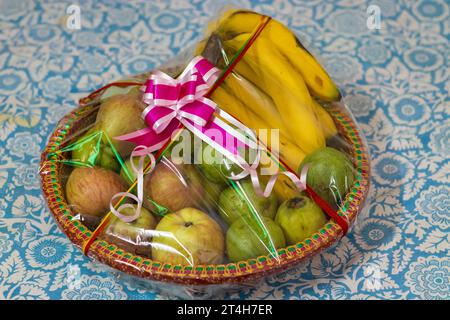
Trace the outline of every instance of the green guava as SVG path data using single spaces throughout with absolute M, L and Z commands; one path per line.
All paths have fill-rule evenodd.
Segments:
M 176 164 L 189 164 L 193 163 L 194 159 L 194 154 L 195 150 L 200 149 L 201 139 L 195 136 L 193 133 L 186 129 L 182 129 L 174 138 L 174 139 L 164 152 L 164 156 L 169 159 Z
M 267 198 L 256 194 L 253 186 L 250 180 L 245 180 L 236 184 L 237 191 L 232 185 L 221 192 L 219 199 L 219 213 L 222 219 L 230 226 L 235 220 L 244 215 L 248 215 L 251 216 L 252 208 L 261 216 L 264 216 L 273 219 L 276 213 L 277 207 L 277 198 L 274 192 Z
M 308 197 L 300 195 L 283 202 L 278 209 L 275 219 L 275 221 L 283 230 L 288 245 L 292 245 L 304 240 L 322 227 L 327 221 L 327 217 L 316 203 Z
M 286 243 L 282 229 L 271 219 L 263 216 L 262 219 L 265 229 L 258 226 L 253 222 L 249 224 L 246 219 L 240 218 L 235 221 L 228 230 L 226 236 L 227 253 L 230 260 L 234 262 L 257 257 L 263 255 L 269 255 L 274 247 L 276 249 L 285 247 Z M 263 234 L 267 233 L 266 238 Z
M 203 180 L 203 184 L 205 192 L 204 193 L 204 197 L 205 207 L 210 211 L 216 211 L 218 204 L 220 195 L 224 188 L 224 184 L 219 184 L 208 181 Z
M 232 172 L 238 173 L 239 167 L 235 164 L 226 158 L 219 152 L 209 145 L 203 142 L 202 147 L 195 156 L 197 160 L 199 169 L 204 176 L 210 181 L 219 184 L 225 185 L 227 181 L 227 177 L 229 177 Z
M 307 184 L 323 199 L 336 210 L 342 202 L 352 185 L 354 180 L 354 167 L 346 155 L 339 151 L 329 147 L 327 147 L 314 152 L 306 156 L 303 160 L 300 166 L 299 173 L 305 165 L 309 163 L 309 168 L 307 174 Z
M 78 163 L 82 163 L 91 167 L 98 166 L 114 171 L 118 172 L 120 167 L 116 154 L 113 151 L 110 145 L 109 146 L 103 137 L 103 133 L 95 128 L 92 128 L 75 143 L 72 150 L 72 161 Z

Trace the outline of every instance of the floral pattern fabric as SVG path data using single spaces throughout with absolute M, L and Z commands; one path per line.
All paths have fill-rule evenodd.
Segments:
M 450 299 L 450 133 L 449 2 L 444 0 L 335 0 L 243 0 L 225 1 L 209 0 L 109 1 L 78 1 L 81 15 L 81 29 L 67 29 L 64 18 L 71 1 L 2 0 L 0 7 L 0 299 L 159 299 L 164 297 L 154 292 L 141 289 L 112 275 L 107 268 L 84 257 L 58 228 L 41 195 L 39 176 L 39 154 L 59 119 L 73 108 L 79 99 L 107 82 L 154 68 L 199 38 L 206 22 L 226 3 L 249 8 L 271 15 L 290 26 L 320 59 L 342 90 L 347 104 L 353 112 L 368 141 L 372 160 L 372 181 L 371 200 L 348 235 L 335 245 L 297 268 L 267 279 L 258 288 L 225 294 L 227 299 Z M 377 5 L 381 12 L 380 29 L 369 29 L 367 23 L 369 5 Z

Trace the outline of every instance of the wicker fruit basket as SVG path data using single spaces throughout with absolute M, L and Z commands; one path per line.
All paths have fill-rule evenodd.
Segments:
M 343 229 L 331 219 L 327 224 L 310 237 L 303 241 L 287 247 L 278 249 L 278 258 L 263 256 L 234 263 L 210 265 L 173 265 L 134 255 L 102 239 L 97 239 L 92 243 L 88 256 L 121 272 L 141 278 L 175 284 L 192 285 L 234 284 L 244 283 L 291 268 L 337 242 L 343 235 Z M 41 171 L 42 189 L 48 206 L 60 227 L 71 241 L 78 247 L 82 248 L 85 243 L 93 233 L 76 218 L 66 200 L 64 188 L 67 167 L 62 166 L 63 154 L 54 152 L 71 142 L 76 133 L 92 124 L 95 120 L 99 105 L 89 105 L 76 109 L 61 119 L 51 136 L 47 145 L 41 157 Z M 338 214 L 352 224 L 363 206 L 368 193 L 370 177 L 369 166 L 369 157 L 362 137 L 354 120 L 347 112 L 341 101 L 333 104 L 329 110 L 338 129 L 340 136 L 347 142 L 348 152 L 355 168 L 355 180 L 339 210 Z

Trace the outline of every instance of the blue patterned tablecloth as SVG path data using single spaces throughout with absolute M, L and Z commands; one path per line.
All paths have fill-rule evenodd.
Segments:
M 260 288 L 232 294 L 229 298 L 284 299 L 450 299 L 450 229 L 450 98 L 449 62 L 450 6 L 447 0 L 376 0 L 240 1 L 230 2 L 271 15 L 286 23 L 319 53 L 327 68 L 344 92 L 346 101 L 360 124 L 370 146 L 373 170 L 372 200 L 351 233 L 336 245 L 304 265 L 302 269 L 267 279 Z M 39 154 L 58 120 L 76 105 L 78 98 L 112 80 L 151 69 L 197 39 L 205 23 L 225 1 L 207 0 L 136 1 L 132 3 L 116 1 L 55 1 L 1 0 L 0 8 L 0 299 L 152 299 L 165 297 L 138 288 L 111 275 L 101 266 L 84 257 L 58 229 L 41 196 L 38 170 Z M 78 4 L 81 11 L 81 30 L 69 30 L 63 19 L 70 4 Z M 367 27 L 368 5 L 377 5 L 381 14 L 381 28 L 372 30 Z M 68 279 L 77 280 L 74 287 Z

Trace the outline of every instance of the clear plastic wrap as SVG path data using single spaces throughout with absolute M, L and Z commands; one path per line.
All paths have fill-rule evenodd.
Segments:
M 266 275 L 288 269 L 334 243 L 345 234 L 364 204 L 369 185 L 369 166 L 367 150 L 352 116 L 343 103 L 338 89 L 326 72 L 289 29 L 272 19 L 250 11 L 228 9 L 208 25 L 204 39 L 175 59 L 154 71 L 109 84 L 80 101 L 80 107 L 61 120 L 42 155 L 41 172 L 43 190 L 50 208 L 64 232 L 86 254 L 134 277 L 184 288 L 184 298 L 197 288 L 199 292 L 217 292 L 206 288 L 223 288 L 252 282 Z M 203 122 L 195 120 L 213 103 L 215 110 Z M 160 139 L 156 148 L 150 148 L 149 130 Z M 205 62 L 211 72 L 201 73 L 198 65 Z M 193 109 L 198 100 L 203 110 Z M 225 140 L 231 136 L 233 144 L 227 145 Z M 174 102 L 166 98 L 175 94 Z M 219 129 L 212 133 L 204 128 Z

